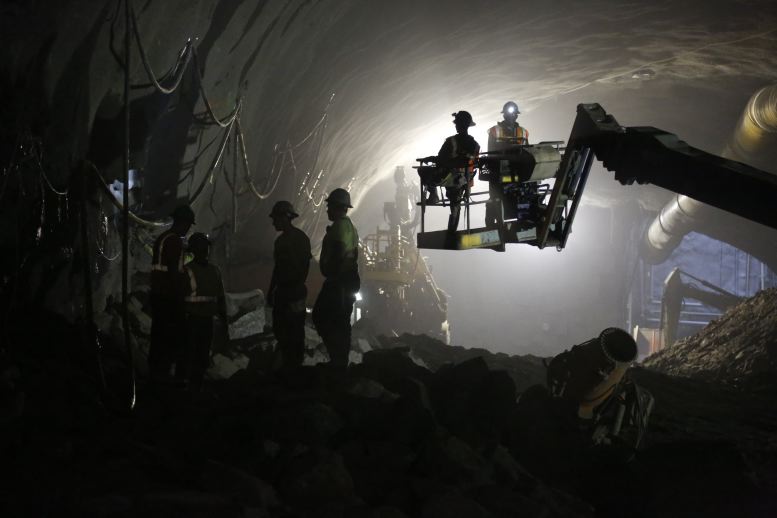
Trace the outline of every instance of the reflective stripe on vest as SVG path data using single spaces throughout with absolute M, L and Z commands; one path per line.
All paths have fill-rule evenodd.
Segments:
M 171 233 L 163 238 L 159 245 L 158 255 L 157 259 L 160 263 L 152 264 L 151 271 L 169 272 L 169 268 L 160 262 L 164 259 L 163 258 L 164 246 L 167 239 L 176 234 Z M 180 273 L 183 269 L 183 252 L 179 255 L 178 266 L 178 270 Z
M 217 297 L 207 296 L 188 296 L 183 299 L 187 302 L 215 302 L 217 299 Z
M 451 170 L 457 173 L 464 174 L 469 174 L 470 176 L 474 176 L 474 171 L 475 161 L 473 155 L 467 155 L 468 160 L 468 164 L 466 167 L 452 168 Z M 458 158 L 458 145 L 456 137 L 449 137 L 452 143 L 452 158 Z M 473 185 L 472 179 L 470 177 L 470 185 Z
M 500 124 L 498 124 L 491 129 L 494 129 L 494 137 L 497 141 L 504 142 L 515 142 L 521 144 L 526 144 L 528 140 L 528 132 L 523 127 L 515 126 L 515 130 L 510 132 Z
M 185 301 L 190 302 L 205 302 L 215 300 L 215 297 L 197 296 L 197 285 L 196 276 L 192 269 L 187 268 L 187 272 L 190 280 L 190 286 L 191 294 L 184 299 Z
M 186 270 L 189 276 L 191 293 L 190 295 L 184 298 L 185 302 L 192 302 L 196 303 L 213 302 L 217 301 L 218 297 L 214 296 L 205 296 L 197 295 L 198 283 L 197 285 L 196 275 L 191 268 L 187 268 Z

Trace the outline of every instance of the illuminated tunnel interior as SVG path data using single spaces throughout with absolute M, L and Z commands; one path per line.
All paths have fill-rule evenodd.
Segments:
M 195 47 L 205 92 L 217 117 L 225 117 L 242 98 L 241 125 L 250 172 L 259 191 L 275 186 L 268 199 L 259 201 L 250 193 L 239 196 L 237 235 L 232 237 L 231 260 L 239 264 L 269 257 L 274 232 L 265 218 L 272 201 L 287 198 L 300 207 L 302 226 L 317 242 L 327 222 L 315 205 L 334 187 L 349 187 L 356 206 L 353 219 L 364 234 L 381 223 L 382 202 L 392 195 L 391 172 L 401 164 L 413 181 L 415 158 L 435 154 L 444 138 L 453 133 L 450 114 L 464 108 L 472 113 L 477 124 L 472 133 L 485 149 L 487 128 L 497 122 L 502 103 L 515 99 L 532 142 L 567 139 L 579 102 L 598 102 L 623 125 L 660 127 L 709 152 L 720 152 L 729 140 L 750 95 L 774 81 L 774 36 L 770 3 L 727 4 L 703 9 L 695 3 L 659 2 L 640 7 L 612 2 L 568 3 L 550 9 L 537 2 L 492 1 L 473 9 L 467 3 L 403 2 L 376 5 L 357 2 L 203 2 L 192 4 L 137 2 L 136 28 L 150 68 L 161 77 L 190 37 Z M 551 353 L 607 324 L 625 324 L 624 301 L 628 296 L 634 244 L 612 232 L 631 232 L 673 195 L 647 186 L 622 187 L 596 165 L 568 249 L 562 253 L 515 247 L 501 255 L 483 251 L 455 254 L 431 251 L 427 256 L 439 286 L 448 293 L 453 342 L 513 352 Z M 92 158 L 109 182 L 120 177 L 121 159 L 123 18 L 119 6 L 105 4 L 92 10 L 67 5 L 40 13 L 35 5 L 11 4 L 6 8 L 9 35 L 18 36 L 6 46 L 6 76 L 14 87 L 30 86 L 37 96 L 4 108 L 25 127 L 42 129 L 46 163 L 54 182 L 65 182 L 69 163 L 78 155 Z M 150 218 L 164 218 L 179 200 L 193 197 L 207 174 L 210 178 L 193 205 L 198 215 L 198 229 L 209 233 L 232 226 L 232 200 L 227 181 L 237 163 L 232 134 L 216 172 L 209 172 L 225 130 L 208 124 L 195 72 L 183 70 L 180 89 L 169 96 L 141 86 L 149 82 L 140 55 L 133 49 L 131 64 L 131 167 L 142 176 L 142 209 Z M 742 222 L 744 235 L 773 249 L 774 233 Z M 233 289 L 263 287 L 243 275 Z M 750 156 L 751 164 L 770 168 L 768 156 Z M 88 29 L 76 37 L 62 27 L 78 25 Z M 773 253 L 751 254 L 773 265 Z M 430 215 L 428 225 L 444 224 L 444 220 Z
M 349 214 L 363 240 L 388 225 L 385 202 L 395 202 L 395 169 L 404 167 L 407 201 L 415 209 L 420 193 L 415 159 L 437 154 L 445 138 L 455 133 L 451 114 L 467 109 L 476 121 L 470 132 L 485 151 L 488 129 L 500 120 L 503 103 L 515 100 L 531 143 L 568 140 L 579 103 L 598 103 L 623 126 L 652 126 L 674 134 L 692 146 L 777 175 L 777 10 L 772 0 L 622 2 L 618 1 L 454 0 L 371 2 L 360 0 L 106 0 L 47 2 L 11 0 L 0 4 L 0 168 L 0 266 L 6 327 L 16 313 L 34 307 L 74 325 L 84 322 L 86 291 L 93 291 L 91 318 L 101 335 L 121 336 L 123 174 L 129 169 L 129 290 L 140 308 L 145 302 L 153 244 L 176 206 L 189 202 L 196 215 L 195 231 L 210 235 L 212 260 L 221 267 L 227 292 L 267 291 L 273 266 L 273 244 L 277 235 L 268 215 L 275 201 L 289 200 L 300 214 L 294 223 L 308 235 L 317 258 L 328 223 L 324 198 L 335 188 L 347 188 L 355 207 Z M 429 334 L 447 344 L 513 355 L 553 356 L 611 326 L 625 329 L 637 339 L 640 360 L 660 348 L 658 335 L 665 324 L 666 279 L 675 269 L 729 298 L 680 301 L 674 338 L 681 339 L 704 331 L 732 305 L 777 285 L 777 231 L 652 185 L 622 185 L 596 160 L 565 250 L 510 244 L 506 250 L 415 250 L 416 225 L 411 228 L 412 280 L 400 293 L 417 305 L 388 320 L 395 307 L 383 288 L 362 289 L 355 314 L 392 340 L 406 332 Z M 426 208 L 425 228 L 439 230 L 447 226 L 447 209 Z M 314 262 L 308 282 L 308 310 L 323 281 Z M 471 211 L 472 225 L 483 226 L 483 205 Z M 141 314 L 130 323 L 149 332 L 149 317 Z M 473 190 L 488 190 L 487 182 L 476 181 Z M 433 305 L 443 316 L 427 317 Z

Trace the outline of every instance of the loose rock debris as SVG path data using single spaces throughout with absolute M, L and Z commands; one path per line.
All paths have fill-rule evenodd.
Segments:
M 592 460 L 585 452 L 558 470 L 522 443 L 520 431 L 530 425 L 515 402 L 527 388 L 545 379 L 542 360 L 450 346 L 424 336 L 376 337 L 354 330 L 354 355 L 360 360 L 346 370 L 331 368 L 313 333 L 309 333 L 307 365 L 293 370 L 278 369 L 271 336 L 264 331 L 220 344 L 206 391 L 197 395 L 177 387 L 140 387 L 135 411 L 122 415 L 101 402 L 77 328 L 46 314 L 47 327 L 32 325 L 37 316 L 19 320 L 10 334 L 16 348 L 2 358 L 2 421 L 0 444 L 5 477 L 0 494 L 0 510 L 4 516 L 193 516 L 318 517 L 693 516 L 771 516 L 777 512 L 777 421 L 772 400 L 698 379 L 685 379 L 638 368 L 632 376 L 657 397 L 646 448 L 627 466 Z M 121 387 L 121 361 L 106 335 L 106 374 L 114 391 Z M 263 310 L 259 296 L 232 305 L 231 323 Z
M 777 287 L 759 292 L 753 297 L 731 308 L 717 320 L 713 321 L 697 334 L 681 340 L 646 359 L 644 363 L 649 368 L 669 374 L 721 383 L 750 390 L 771 386 L 771 381 L 777 378 Z

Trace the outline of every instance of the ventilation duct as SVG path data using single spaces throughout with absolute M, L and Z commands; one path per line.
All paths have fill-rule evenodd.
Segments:
M 767 235 L 753 240 L 743 228 L 746 220 L 683 195 L 676 195 L 660 212 L 647 229 L 642 242 L 641 253 L 642 259 L 651 264 L 658 264 L 666 260 L 688 232 L 696 231 L 732 245 L 752 255 L 770 266 L 773 271 L 776 266 L 777 232 L 760 226 Z M 758 90 L 750 99 L 722 156 L 773 172 L 777 134 L 777 84 Z

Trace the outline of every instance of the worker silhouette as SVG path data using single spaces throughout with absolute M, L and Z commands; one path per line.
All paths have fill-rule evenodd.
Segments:
M 446 138 L 438 153 L 437 165 L 443 172 L 444 177 L 441 183 L 446 189 L 446 196 L 450 201 L 450 213 L 448 227 L 449 233 L 453 234 L 458 227 L 460 212 L 460 204 L 468 188 L 472 183 L 474 176 L 474 166 L 480 150 L 480 146 L 468 132 L 469 127 L 476 126 L 470 113 L 466 111 L 460 111 L 453 114 L 453 121 L 457 134 Z M 436 190 L 432 190 L 431 196 L 436 197 Z
M 214 319 L 218 318 L 220 324 L 218 328 L 224 337 L 228 339 L 228 328 L 225 295 L 221 273 L 217 266 L 208 262 L 211 243 L 207 235 L 195 232 L 189 239 L 188 250 L 194 258 L 184 267 L 188 284 L 185 291 L 186 326 L 188 339 L 183 356 L 185 360 L 182 371 L 194 391 L 201 390 L 204 376 L 210 362 L 210 354 L 214 333 Z M 176 367 L 176 374 L 181 365 Z
M 287 368 L 301 365 L 304 359 L 306 306 L 307 289 L 305 284 L 308 275 L 311 256 L 311 247 L 309 238 L 304 232 L 291 223 L 298 215 L 289 201 L 278 201 L 269 213 L 274 227 L 280 234 L 274 242 L 274 266 L 268 292 L 268 304 L 272 309 L 272 326 L 281 355 L 283 367 Z
M 498 122 L 488 130 L 488 153 L 503 152 L 509 152 L 516 149 L 516 146 L 527 145 L 529 132 L 518 124 L 517 119 L 520 112 L 517 104 L 511 100 L 504 104 L 502 111 L 503 120 Z M 494 175 L 489 181 L 489 201 L 486 205 L 486 227 L 495 228 L 501 225 L 503 221 L 502 205 L 504 201 L 504 190 L 499 175 Z
M 352 207 L 349 193 L 345 189 L 339 188 L 332 191 L 327 199 L 327 215 L 332 224 L 328 226 L 323 240 L 319 263 L 325 281 L 315 303 L 313 311 L 313 322 L 329 354 L 332 366 L 347 367 L 351 341 L 351 316 L 356 295 L 360 287 L 360 279 L 358 269 L 358 252 L 359 236 L 353 224 L 346 214 L 348 209 Z
M 154 381 L 163 381 L 169 379 L 171 367 L 180 361 L 186 337 L 184 325 L 185 314 L 184 307 L 184 238 L 195 221 L 194 211 L 187 205 L 181 205 L 172 212 L 173 223 L 170 229 L 161 234 L 155 241 L 153 247 L 150 288 L 152 322 L 148 360 L 150 377 Z M 176 377 L 182 380 L 185 375 L 182 369 L 176 369 Z

